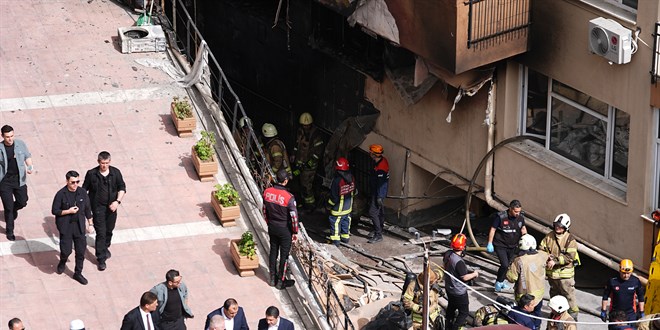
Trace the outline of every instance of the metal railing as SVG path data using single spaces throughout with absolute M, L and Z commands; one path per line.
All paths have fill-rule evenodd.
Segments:
M 252 175 L 262 192 L 270 185 L 270 179 L 273 174 L 264 154 L 263 148 L 252 127 L 245 130 L 238 127 L 238 121 L 242 118 L 247 116 L 239 98 L 230 85 L 227 78 L 212 52 L 208 50 L 209 81 L 204 82 L 212 93 L 212 97 L 219 107 L 239 149 L 250 170 Z M 355 328 L 351 321 L 343 304 L 324 269 L 324 262 L 315 249 L 312 241 L 306 234 L 302 226 L 298 242 L 292 248 L 291 255 L 300 268 L 308 271 L 307 285 L 314 297 L 325 313 L 324 318 L 331 329 L 339 329 L 354 330 Z M 165 0 L 164 13 L 168 21 L 160 23 L 169 24 L 176 38 L 176 46 L 189 62 L 193 63 L 196 59 L 199 46 L 204 39 L 194 23 L 188 11 L 181 0 Z M 236 156 L 232 156 L 237 161 Z
M 653 84 L 657 83 L 660 77 L 660 22 L 656 22 L 655 27 L 655 33 L 653 34 L 654 40 L 652 64 L 651 72 L 651 80 Z
M 469 0 L 467 4 L 469 6 L 468 17 L 468 26 L 467 49 L 476 46 L 483 48 L 502 43 L 512 39 L 517 39 L 527 35 L 528 29 L 530 25 L 530 0 Z

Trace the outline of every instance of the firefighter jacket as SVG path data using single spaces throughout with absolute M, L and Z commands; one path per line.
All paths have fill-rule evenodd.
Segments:
M 288 227 L 291 229 L 292 234 L 298 234 L 298 218 L 296 204 L 294 196 L 283 186 L 276 183 L 275 185 L 266 189 L 263 196 L 263 209 L 264 217 L 269 226 Z
M 387 194 L 388 189 L 389 173 L 389 165 L 387 160 L 384 156 L 379 161 L 375 162 L 374 167 L 370 174 L 370 187 L 373 195 L 377 198 L 385 198 Z
M 456 279 L 450 276 L 445 276 L 445 289 L 447 293 L 451 295 L 458 296 L 467 294 L 467 287 L 460 279 L 463 275 L 467 274 L 467 269 L 462 257 L 452 250 L 448 250 L 450 251 L 445 252 L 443 260 L 444 264 L 445 271 L 456 277 Z
M 290 176 L 292 173 L 285 145 L 279 138 L 275 137 L 266 142 L 266 156 L 269 163 L 274 173 L 276 173 L 283 167 Z
M 546 235 L 539 245 L 539 249 L 548 253 L 550 258 L 554 260 L 555 264 L 552 269 L 546 269 L 546 276 L 550 279 L 562 279 L 573 278 L 575 274 L 574 261 L 579 262 L 579 257 L 577 249 L 577 242 L 573 236 L 568 232 L 558 235 L 553 231 Z
M 416 324 L 422 324 L 423 318 L 423 285 L 417 280 L 409 283 L 403 296 L 403 302 L 406 309 L 411 311 L 412 322 Z M 430 308 L 429 313 L 429 317 L 432 322 L 441 314 L 441 308 L 439 304 L 439 294 L 437 286 L 432 286 L 429 292 L 429 304 Z
M 527 251 L 521 251 L 519 255 L 514 258 L 506 273 L 506 277 L 508 281 L 515 284 L 514 288 L 515 298 L 517 300 L 523 295 L 528 293 L 534 296 L 536 304 L 542 299 L 545 291 L 545 268 L 548 255 L 545 251 L 529 250 Z
M 568 323 L 556 322 L 548 321 L 547 328 L 547 330 L 577 330 L 577 325 L 574 323 Z M 574 322 L 575 320 L 567 313 L 569 312 L 565 312 L 563 313 L 562 313 L 558 320 L 565 321 L 570 321 Z
M 324 142 L 319 131 L 313 125 L 310 129 L 308 134 L 305 134 L 305 130 L 301 127 L 298 128 L 297 133 L 296 144 L 294 148 L 295 165 L 298 169 L 305 170 L 316 170 L 320 161 L 320 157 L 323 155 Z
M 330 187 L 330 197 L 328 201 L 331 208 L 329 213 L 333 216 L 341 216 L 350 214 L 352 211 L 353 197 L 356 193 L 354 177 L 349 171 L 337 171 Z

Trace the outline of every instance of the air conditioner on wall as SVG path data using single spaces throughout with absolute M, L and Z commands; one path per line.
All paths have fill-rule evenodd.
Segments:
M 624 64 L 630 62 L 633 48 L 632 45 L 632 31 L 613 20 L 600 17 L 589 21 L 589 48 L 591 52 L 606 58 L 609 61 L 616 64 Z

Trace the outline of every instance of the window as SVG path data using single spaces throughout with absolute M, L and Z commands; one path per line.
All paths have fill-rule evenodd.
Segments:
M 638 7 L 638 0 L 608 0 L 608 1 L 613 3 L 620 7 L 631 11 L 636 12 L 636 11 Z
M 624 187 L 627 181 L 628 149 L 630 117 L 625 112 L 556 80 L 551 79 L 544 75 L 525 68 L 523 83 L 523 110 L 521 130 L 523 134 L 535 136 L 543 140 L 545 148 L 596 174 Z

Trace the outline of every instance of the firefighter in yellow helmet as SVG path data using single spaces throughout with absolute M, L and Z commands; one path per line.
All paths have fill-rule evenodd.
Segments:
M 620 267 L 619 276 L 609 279 L 605 287 L 602 298 L 601 319 L 605 322 L 607 319 L 607 304 L 610 299 L 609 311 L 621 311 L 625 312 L 628 321 L 633 321 L 644 318 L 644 307 L 645 289 L 641 282 L 636 276 L 632 274 L 634 267 L 633 262 L 629 259 L 625 259 L 620 262 Z
M 572 234 L 568 232 L 571 225 L 571 219 L 566 213 L 557 215 L 553 224 L 554 230 L 546 235 L 540 244 L 539 249 L 549 254 L 546 264 L 546 274 L 550 287 L 550 297 L 561 295 L 567 300 L 570 307 L 568 311 L 572 318 L 577 320 L 579 310 L 575 295 L 575 264 L 579 264 L 578 246 L 576 240 Z
M 409 283 L 402 298 L 405 309 L 411 312 L 411 314 L 413 325 L 413 330 L 417 330 L 422 329 L 423 317 L 423 299 L 424 271 L 418 275 L 416 280 Z M 441 308 L 439 304 L 440 288 L 437 284 L 438 281 L 442 279 L 442 273 L 438 271 L 431 271 L 429 274 L 429 307 L 429 321 L 433 324 L 440 321 L 436 319 L 441 315 Z
M 304 207 L 308 210 L 313 211 L 316 205 L 313 184 L 315 176 L 324 148 L 324 142 L 320 133 L 313 124 L 313 118 L 310 113 L 306 112 L 300 115 L 299 120 L 300 125 L 297 131 L 296 142 L 291 160 L 294 168 L 293 174 L 299 177 L 299 181 L 302 188 L 302 194 Z
M 288 174 L 291 179 L 292 173 L 285 144 L 279 139 L 276 127 L 270 123 L 265 123 L 262 127 L 262 133 L 265 139 L 264 148 L 267 160 L 272 169 L 273 173 L 278 173 L 280 169 L 284 169 Z

